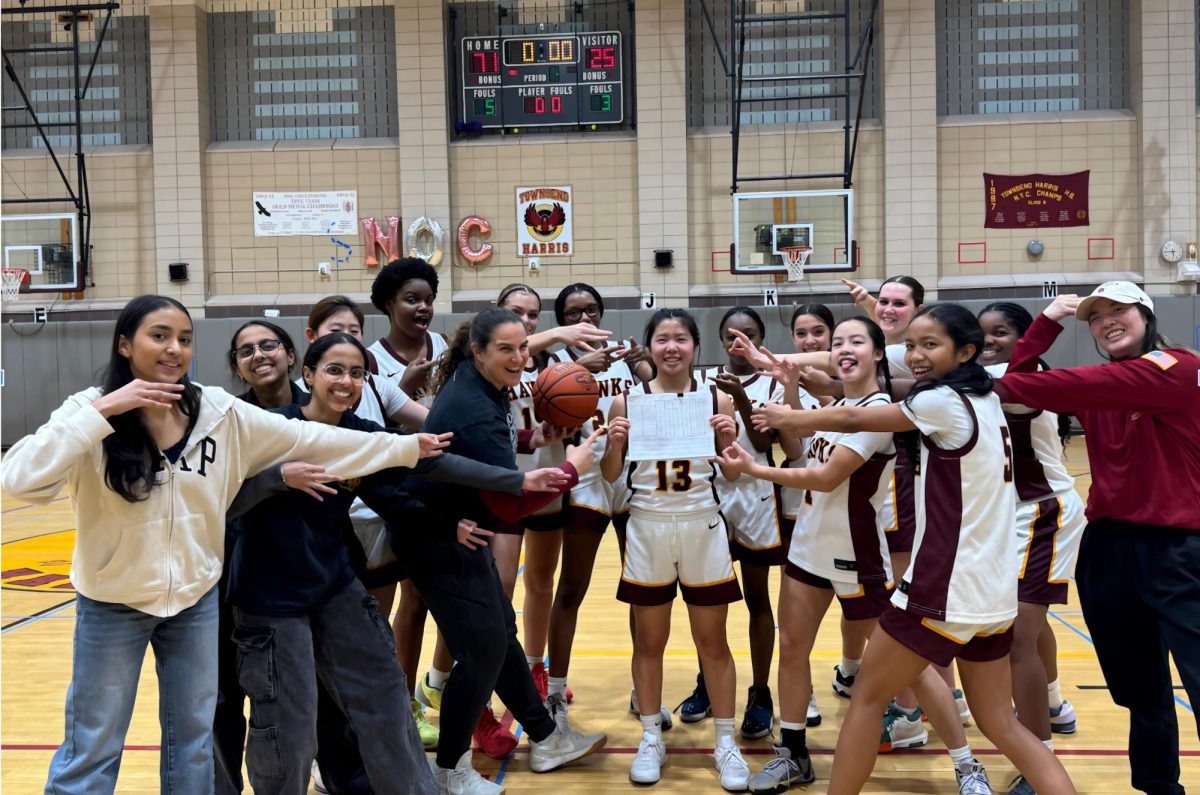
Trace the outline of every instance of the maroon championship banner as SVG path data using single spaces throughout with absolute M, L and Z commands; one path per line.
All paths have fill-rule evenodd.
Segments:
M 1040 174 L 1009 176 L 985 173 L 986 228 L 1012 229 L 1017 228 L 1087 226 L 1089 222 L 1088 209 L 1088 187 L 1090 170 L 1066 175 L 1048 175 Z

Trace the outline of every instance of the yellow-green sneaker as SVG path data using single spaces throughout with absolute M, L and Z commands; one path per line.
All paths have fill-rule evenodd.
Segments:
M 421 678 L 416 689 L 415 696 L 415 700 L 429 708 L 440 712 L 440 705 L 442 700 L 443 688 L 435 687 L 431 686 L 428 681 L 428 673 Z
M 430 750 L 436 749 L 440 737 L 439 729 L 428 721 L 424 713 L 424 707 L 415 700 L 411 700 L 411 705 L 413 718 L 416 724 L 419 735 L 425 749 Z

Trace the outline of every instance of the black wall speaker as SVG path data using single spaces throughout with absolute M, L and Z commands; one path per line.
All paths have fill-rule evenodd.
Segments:
M 664 268 L 668 268 L 673 266 L 673 250 L 655 250 L 655 267 Z
M 183 282 L 188 281 L 188 263 L 172 263 L 168 265 L 169 273 L 169 279 L 173 282 Z

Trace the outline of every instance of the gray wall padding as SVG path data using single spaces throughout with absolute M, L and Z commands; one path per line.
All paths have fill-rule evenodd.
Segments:
M 0 441 L 5 448 L 38 428 L 67 396 L 99 382 L 99 371 L 106 365 L 113 329 L 112 320 L 45 324 L 9 324 L 0 328 L 0 360 L 5 372 L 5 382 L 0 394 L 2 402 Z M 233 383 L 226 357 L 232 332 L 248 318 L 229 319 L 197 319 L 195 325 L 193 377 L 197 381 L 239 391 L 244 387 Z M 1154 298 L 1161 331 L 1183 346 L 1195 347 L 1200 329 L 1200 296 Z M 1062 337 L 1045 358 L 1052 367 L 1102 363 L 1084 323 L 1068 323 Z M 725 362 L 716 327 L 728 307 L 692 309 L 703 333 L 699 363 L 707 365 Z M 756 308 L 767 324 L 767 344 L 772 350 L 791 351 L 788 329 L 791 305 L 775 308 Z M 634 336 L 640 343 L 645 323 L 653 312 L 648 310 L 610 310 L 603 324 L 623 338 Z M 271 318 L 292 335 L 302 354 L 304 317 Z M 449 334 L 469 314 L 436 315 L 432 328 Z M 387 320 L 380 316 L 369 316 L 364 335 L 371 342 L 387 332 Z M 851 305 L 830 306 L 838 320 L 856 313 Z M 1042 300 L 1017 300 L 1035 314 L 1049 302 Z M 978 312 L 988 301 L 965 301 L 964 305 Z M 543 313 L 545 329 L 554 323 L 550 306 Z

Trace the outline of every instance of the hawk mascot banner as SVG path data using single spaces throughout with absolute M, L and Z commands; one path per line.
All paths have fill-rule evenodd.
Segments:
M 572 203 L 572 190 L 570 186 L 558 187 L 516 187 L 517 230 L 518 257 L 573 256 Z

